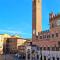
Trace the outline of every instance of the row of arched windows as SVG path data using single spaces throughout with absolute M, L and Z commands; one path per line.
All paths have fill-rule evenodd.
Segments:
M 58 37 L 58 33 L 54 33 L 56 34 L 46 35 L 42 35 L 41 34 L 40 39 L 46 39 L 51 38 Z

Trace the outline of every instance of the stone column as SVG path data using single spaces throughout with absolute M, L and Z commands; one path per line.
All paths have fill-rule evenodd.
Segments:
M 53 60 L 52 55 L 50 59 L 51 60 Z
M 57 60 L 56 54 L 56 50 L 55 53 L 55 60 Z
M 39 60 L 40 60 L 41 54 L 40 56 L 40 51 L 38 51 Z
M 48 56 L 46 56 L 46 60 L 48 60 Z
M 44 56 L 43 51 L 42 49 L 42 60 L 44 60 Z
M 55 60 L 57 60 L 57 57 L 55 55 Z
M 53 60 L 52 55 L 52 48 L 50 46 L 50 60 Z
M 39 52 L 39 60 L 40 60 L 41 56 L 40 51 Z
M 40 55 L 39 56 L 40 60 L 41 60 L 42 52 L 40 49 Z

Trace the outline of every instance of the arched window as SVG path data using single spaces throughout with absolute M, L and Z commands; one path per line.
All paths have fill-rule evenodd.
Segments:
M 52 34 L 52 38 L 54 38 L 54 34 Z
M 56 33 L 56 37 L 58 37 L 58 33 Z
M 42 36 L 40 36 L 40 39 L 42 39 Z

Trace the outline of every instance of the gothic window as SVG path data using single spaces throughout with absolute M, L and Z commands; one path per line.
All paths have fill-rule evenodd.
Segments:
M 52 34 L 52 38 L 54 38 L 54 34 Z
M 38 38 L 38 36 L 35 37 Z
M 42 36 L 40 36 L 40 39 L 42 39 Z
M 47 47 L 47 50 L 50 50 L 50 47 Z
M 43 38 L 46 38 L 46 35 L 43 35 Z
M 56 33 L 56 37 L 58 37 L 58 33 Z
M 44 50 L 46 50 L 46 47 L 44 47 Z
M 56 51 L 59 51 L 59 47 L 56 47 Z
M 50 35 L 47 35 L 47 38 L 50 38 Z
M 48 39 L 48 34 L 47 37 Z
M 52 51 L 56 50 L 55 49 L 55 47 L 52 47 Z
M 40 47 L 40 50 L 42 50 L 42 47 Z

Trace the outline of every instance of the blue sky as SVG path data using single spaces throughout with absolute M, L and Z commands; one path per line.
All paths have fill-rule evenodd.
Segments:
M 31 38 L 32 26 L 32 0 L 0 0 L 0 33 L 5 33 L 16 34 L 20 34 L 25 38 Z M 60 0 L 42 0 L 42 30 L 50 29 L 49 28 L 49 12 L 54 11 L 54 13 L 59 13 L 60 11 L 60 1 L 59 3 Z

